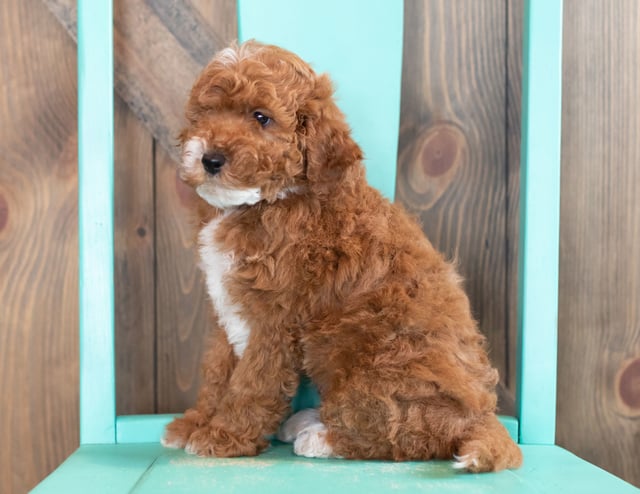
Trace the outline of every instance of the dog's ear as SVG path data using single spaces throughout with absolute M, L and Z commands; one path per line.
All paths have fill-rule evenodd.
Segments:
M 338 108 L 333 99 L 333 88 L 330 80 L 325 74 L 315 78 L 315 86 L 310 98 L 300 107 L 298 118 L 299 122 L 298 127 L 299 140 L 305 161 L 306 176 L 311 184 L 333 183 L 343 175 L 346 169 L 362 160 L 363 155 L 361 150 L 351 137 L 351 132 L 343 113 Z

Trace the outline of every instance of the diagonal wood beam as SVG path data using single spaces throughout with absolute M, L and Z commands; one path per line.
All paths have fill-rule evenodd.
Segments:
M 188 0 L 115 0 L 114 5 L 114 51 L 115 61 L 114 86 L 117 92 L 162 146 L 175 159 L 180 158 L 176 146 L 176 136 L 183 124 L 183 106 L 191 86 L 201 69 L 215 52 L 231 41 L 220 36 Z M 75 41 L 77 32 L 76 0 L 42 0 Z

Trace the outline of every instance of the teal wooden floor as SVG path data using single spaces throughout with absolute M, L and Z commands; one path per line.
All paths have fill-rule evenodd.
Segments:
M 556 446 L 522 446 L 525 460 L 522 469 L 491 474 L 468 474 L 455 471 L 447 461 L 394 463 L 390 462 L 305 459 L 293 455 L 291 446 L 279 444 L 257 457 L 225 459 L 200 458 L 187 455 L 181 450 L 168 450 L 157 444 L 119 444 L 115 445 L 86 445 L 77 450 L 63 465 L 35 489 L 33 493 L 86 493 L 97 494 L 119 492 L 142 494 L 163 492 L 196 494 L 205 493 L 241 493 L 314 494 L 411 492 L 464 493 L 523 493 L 638 494 L 640 490 Z

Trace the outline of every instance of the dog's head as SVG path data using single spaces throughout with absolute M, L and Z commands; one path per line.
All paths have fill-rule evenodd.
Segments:
M 181 178 L 195 189 L 202 198 L 215 207 L 223 209 L 255 204 L 261 201 L 273 202 L 290 194 L 314 189 L 328 193 L 349 167 L 362 159 L 361 150 L 353 141 L 343 115 L 334 103 L 332 85 L 327 76 L 316 74 L 309 65 L 292 53 L 280 48 L 252 41 L 220 51 L 203 71 L 193 86 L 187 105 L 186 114 L 188 125 L 179 136 L 184 150 L 180 172 Z

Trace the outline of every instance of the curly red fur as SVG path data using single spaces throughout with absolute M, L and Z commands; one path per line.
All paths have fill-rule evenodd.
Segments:
M 250 330 L 246 348 L 241 355 L 228 339 L 222 323 L 216 324 L 212 344 L 204 360 L 204 381 L 196 406 L 168 426 L 164 442 L 203 455 L 230 456 L 259 454 L 287 414 L 302 372 L 318 386 L 322 401 L 321 418 L 327 429 L 327 441 L 337 456 L 349 458 L 380 458 L 398 460 L 462 457 L 474 459 L 464 466 L 473 472 L 519 467 L 522 454 L 495 416 L 497 371 L 491 367 L 485 349 L 485 340 L 472 317 L 468 301 L 453 267 L 430 244 L 417 224 L 399 206 L 391 204 L 366 182 L 361 152 L 333 99 L 330 79 L 318 75 L 296 55 L 276 47 L 249 42 L 219 53 L 196 80 L 187 105 L 188 126 L 180 136 L 186 151 L 181 177 L 206 199 L 221 192 L 255 189 L 260 198 L 244 203 L 214 206 L 203 202 L 198 210 L 203 228 L 216 221 L 214 237 L 204 241 L 234 259 L 223 277 L 224 292 Z M 218 174 L 207 173 L 199 160 L 202 153 L 221 153 L 226 161 Z M 266 126 L 255 119 L 256 111 L 270 118 Z

